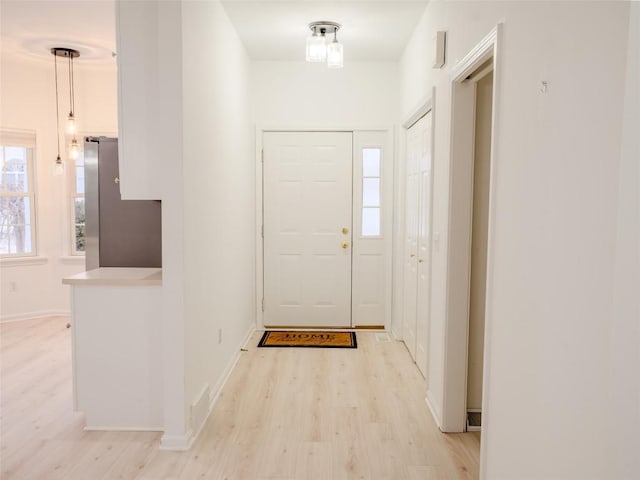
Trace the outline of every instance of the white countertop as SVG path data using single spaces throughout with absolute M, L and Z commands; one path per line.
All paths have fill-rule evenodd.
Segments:
M 69 285 L 77 285 L 86 286 L 90 285 L 111 286 L 158 286 L 162 285 L 162 268 L 136 268 L 114 267 L 102 267 L 77 274 L 69 277 L 63 278 L 62 283 Z

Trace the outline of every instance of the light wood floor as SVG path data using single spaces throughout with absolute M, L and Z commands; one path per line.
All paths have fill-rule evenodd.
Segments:
M 256 349 L 260 334 L 256 333 L 240 359 L 197 442 L 189 452 L 158 451 L 160 433 L 84 432 L 82 415 L 72 412 L 70 336 L 65 317 L 2 324 L 1 329 L 1 479 L 6 480 L 79 480 L 240 479 L 244 480 L 283 479 L 345 480 L 356 479 L 424 480 L 431 479 L 474 479 L 478 477 L 479 434 L 443 434 L 437 430 L 424 401 L 424 382 L 401 342 L 378 342 L 374 332 L 358 332 L 359 349 Z

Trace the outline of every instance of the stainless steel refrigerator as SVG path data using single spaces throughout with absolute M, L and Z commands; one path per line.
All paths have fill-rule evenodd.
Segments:
M 117 139 L 104 137 L 86 137 L 84 145 L 85 177 L 86 270 L 102 267 L 162 267 L 161 242 L 161 202 L 157 200 L 122 200 L 119 187 L 119 171 Z

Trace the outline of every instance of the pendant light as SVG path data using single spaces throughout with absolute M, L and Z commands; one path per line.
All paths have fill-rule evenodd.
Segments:
M 343 47 L 337 40 L 337 31 L 340 29 L 341 25 L 335 22 L 325 21 L 319 21 L 308 24 L 312 34 L 307 38 L 306 45 L 306 62 L 327 62 L 328 68 L 342 68 L 343 64 Z M 333 42 L 326 44 L 326 34 L 334 34 Z
M 343 68 L 343 46 L 337 40 L 337 28 L 334 32 L 334 37 L 333 42 L 328 45 L 327 50 L 327 64 L 328 68 Z
M 326 54 L 325 33 L 321 29 L 318 35 L 318 30 L 315 26 L 311 28 L 312 32 L 311 36 L 307 38 L 306 59 L 309 62 L 323 62 L 326 58 Z
M 75 160 L 79 153 L 79 148 L 76 136 L 77 130 L 76 119 L 74 111 L 75 106 L 74 102 L 75 98 L 73 59 L 79 57 L 80 53 L 76 50 L 62 47 L 55 47 L 50 49 L 50 53 L 54 56 L 55 91 L 56 101 L 56 125 L 57 147 L 57 155 L 54 166 L 54 175 L 64 175 L 65 165 L 60 155 L 60 139 L 59 110 L 58 74 L 57 63 L 57 57 L 62 57 L 66 58 L 68 62 L 69 78 L 69 114 L 67 118 L 68 121 L 66 131 L 72 138 L 69 149 L 69 154 L 71 158 Z

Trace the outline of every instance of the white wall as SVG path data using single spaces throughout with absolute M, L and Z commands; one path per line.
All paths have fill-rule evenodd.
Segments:
M 251 86 L 252 114 L 259 128 L 288 128 L 292 129 L 309 128 L 390 128 L 399 121 L 400 88 L 399 66 L 397 62 L 346 62 L 343 69 L 328 69 L 325 64 L 312 64 L 302 61 L 254 61 L 251 65 Z M 394 331 L 397 320 L 398 302 L 395 295 L 392 302 L 392 327 Z M 398 164 L 396 160 L 398 153 L 397 137 L 393 140 L 394 178 Z M 399 192 L 394 186 L 394 202 Z M 394 231 L 397 227 L 397 219 L 394 214 Z
M 640 137 L 638 133 L 640 129 L 640 3 L 633 3 L 631 7 L 624 106 L 622 153 L 619 172 L 619 187 L 614 281 L 613 314 L 611 318 L 611 332 L 608 345 L 611 353 L 611 361 L 609 366 L 610 382 L 608 389 L 612 394 L 609 415 L 610 434 L 620 438 L 616 449 L 612 452 L 611 463 L 617 478 L 633 478 L 640 469 L 640 443 L 637 434 L 640 423 L 640 375 L 637 370 L 640 365 L 640 260 Z
M 300 127 L 391 127 L 397 120 L 399 93 L 399 77 L 398 64 L 394 62 L 345 62 L 344 69 L 328 69 L 325 64 L 313 64 L 302 61 L 295 62 L 255 61 L 251 67 L 251 87 L 254 118 L 259 126 L 295 128 Z
M 431 2 L 406 48 L 401 64 L 402 108 L 403 119 L 435 86 L 434 232 L 440 232 L 440 247 L 433 252 L 433 294 L 428 395 L 438 411 L 443 402 L 442 377 L 445 291 L 450 139 L 451 69 L 499 22 L 505 22 L 496 103 L 497 118 L 493 194 L 494 241 L 487 324 L 482 454 L 482 477 L 490 480 L 555 478 L 572 479 L 624 478 L 621 464 L 633 461 L 630 453 L 638 450 L 637 440 L 628 435 L 614 436 L 610 424 L 640 427 L 630 412 L 617 409 L 615 399 L 622 395 L 623 378 L 613 375 L 613 367 L 637 369 L 637 342 L 625 343 L 625 356 L 613 363 L 615 348 L 607 341 L 613 330 L 620 335 L 632 331 L 634 310 L 628 298 L 620 298 L 620 307 L 626 316 L 612 324 L 613 309 L 617 218 L 637 215 L 637 208 L 619 206 L 620 150 L 629 4 L 612 2 Z M 443 71 L 430 69 L 432 37 L 436 30 L 447 30 L 448 61 Z M 637 192 L 637 183 L 624 179 L 625 192 Z M 625 164 L 630 171 L 638 167 L 629 153 Z M 550 83 L 546 95 L 538 90 L 542 79 Z M 627 252 L 637 251 L 619 237 Z M 637 77 L 627 93 L 637 91 Z M 620 281 L 631 273 L 619 272 Z M 637 132 L 637 123 L 626 121 Z M 618 390 L 610 390 L 613 381 Z
M 250 121 L 249 58 L 226 14 L 219 2 L 186 2 L 182 4 L 183 38 L 183 99 L 184 133 L 183 154 L 184 170 L 185 312 L 186 400 L 192 404 L 206 384 L 215 395 L 232 366 L 249 331 L 255 327 L 255 185 L 254 130 Z M 191 425 L 195 430 L 200 425 Z
M 71 244 L 69 176 L 53 176 L 53 166 L 56 156 L 55 95 L 53 65 L 53 56 L 49 61 L 27 58 L 2 50 L 0 76 L 0 127 L 32 130 L 36 132 L 36 187 L 37 253 L 45 263 L 30 265 L 0 264 L 0 318 L 3 320 L 69 312 L 69 287 L 61 284 L 62 278 L 84 270 L 84 257 L 70 258 Z M 81 56 L 75 63 L 76 109 L 79 130 L 83 133 L 111 133 L 117 131 L 116 112 L 116 63 L 110 60 L 105 65 L 83 64 Z M 65 125 L 68 106 L 67 70 L 59 67 L 61 127 Z M 11 291 L 11 284 L 15 284 L 15 291 Z M 65 149 L 64 139 L 60 148 Z
M 120 111 L 119 136 L 126 144 L 119 152 L 121 191 L 125 199 L 160 199 L 162 203 L 162 257 L 163 271 L 162 294 L 162 317 L 157 324 L 162 331 L 162 364 L 163 376 L 164 434 L 161 444 L 167 448 L 184 448 L 189 442 L 187 419 L 188 411 L 185 395 L 184 270 L 183 171 L 182 146 L 183 142 L 182 67 L 182 30 L 181 1 L 139 1 L 121 0 L 116 3 L 117 44 L 119 68 L 118 81 L 120 104 L 126 100 L 126 110 Z

